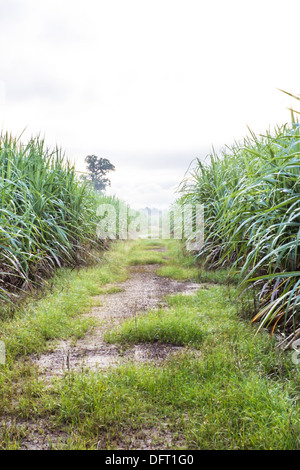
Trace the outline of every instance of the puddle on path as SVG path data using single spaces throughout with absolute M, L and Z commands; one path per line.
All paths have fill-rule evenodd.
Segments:
M 114 327 L 124 320 L 146 310 L 166 306 L 165 296 L 177 293 L 188 295 L 194 293 L 203 286 L 196 283 L 178 281 L 156 275 L 157 265 L 144 265 L 130 268 L 130 278 L 124 282 L 116 285 L 121 290 L 111 294 L 97 296 L 95 300 L 99 301 L 99 307 L 95 307 L 85 316 L 94 317 L 100 320 L 101 324 L 94 329 L 92 333 L 88 334 L 73 346 L 67 341 L 60 341 L 53 351 L 39 356 L 33 356 L 32 360 L 41 368 L 41 375 L 46 378 L 63 375 L 66 371 L 88 369 L 104 369 L 110 366 L 117 365 L 124 361 L 133 360 L 138 362 L 145 361 L 152 361 L 159 363 L 170 355 L 176 353 L 184 348 L 172 345 L 155 343 L 143 344 L 138 344 L 125 349 L 121 346 L 107 344 L 103 339 L 103 332 Z

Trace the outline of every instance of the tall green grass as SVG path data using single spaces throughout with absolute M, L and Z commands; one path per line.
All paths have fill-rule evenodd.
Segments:
M 78 178 L 74 167 L 65 157 L 59 148 L 49 149 L 39 137 L 33 138 L 25 145 L 15 138 L 7 134 L 0 137 L 0 299 L 4 301 L 16 299 L 20 293 L 30 289 L 50 274 L 57 267 L 81 263 L 86 261 L 93 248 L 101 242 L 97 241 L 96 228 L 99 218 L 96 214 L 97 207 L 103 202 L 119 205 L 119 200 L 96 193 Z
M 239 274 L 241 286 L 245 289 L 252 287 L 258 292 L 257 305 L 258 309 L 253 320 L 260 320 L 260 326 L 272 327 L 272 331 L 279 325 L 284 325 L 291 334 L 291 339 L 299 334 L 300 286 L 300 253 L 298 247 L 300 235 L 300 127 L 292 111 L 292 122 L 275 128 L 273 132 L 268 131 L 263 135 L 257 136 L 252 133 L 244 141 L 225 148 L 220 155 L 213 153 L 205 163 L 198 160 L 196 167 L 182 183 L 182 191 L 181 204 L 192 203 L 205 204 L 205 242 L 198 256 L 203 259 L 208 267 L 213 268 L 228 265 Z

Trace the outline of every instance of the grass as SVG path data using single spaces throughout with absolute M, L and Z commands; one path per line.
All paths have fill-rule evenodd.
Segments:
M 260 328 L 266 326 L 273 329 L 282 325 L 288 331 L 295 331 L 299 326 L 300 295 L 299 264 L 299 213 L 300 189 L 299 185 L 300 167 L 299 163 L 300 149 L 300 128 L 292 113 L 292 122 L 275 128 L 272 132 L 268 131 L 263 135 L 257 136 L 252 133 L 241 142 L 230 147 L 226 146 L 219 155 L 212 153 L 205 162 L 199 160 L 191 173 L 182 183 L 182 197 L 180 202 L 183 207 L 187 204 L 203 204 L 205 213 L 205 242 L 197 257 L 209 268 L 230 268 L 237 273 L 242 290 L 250 286 L 254 287 L 257 293 L 256 299 L 257 311 L 252 313 L 253 321 L 260 321 Z
M 161 318 L 169 325 L 170 311 L 162 309 L 156 316 L 152 312 L 138 319 L 136 330 L 128 327 L 129 323 L 125 322 L 109 339 L 134 343 L 140 341 L 155 342 L 159 340 L 179 345 L 185 344 L 186 348 L 159 367 L 149 363 L 142 365 L 131 364 L 123 365 L 104 374 L 73 375 L 67 380 L 61 381 L 52 398 L 50 408 L 60 423 L 69 423 L 93 448 L 98 440 L 103 439 L 103 448 L 118 448 L 119 443 L 130 442 L 130 436 L 138 436 L 145 428 L 150 436 L 155 433 L 157 439 L 163 441 L 166 429 L 178 436 L 174 441 L 173 448 L 197 449 L 299 449 L 299 411 L 297 404 L 299 390 L 289 356 L 279 359 L 268 336 L 264 334 L 254 338 L 251 326 L 237 319 L 235 310 L 226 297 L 223 286 L 207 289 L 202 289 L 193 297 L 178 295 L 169 299 L 171 311 L 187 320 L 198 318 L 198 323 L 184 331 L 177 329 L 161 328 Z M 71 446 L 78 446 L 75 438 Z
M 101 219 L 97 214 L 97 208 L 102 204 L 111 204 L 118 213 L 121 203 L 115 198 L 102 195 L 93 190 L 77 176 L 74 166 L 70 163 L 61 150 L 47 148 L 44 141 L 37 136 L 24 145 L 18 138 L 7 135 L 0 135 L 0 227 L 0 296 L 1 306 L 7 302 L 17 301 L 27 292 L 32 290 L 52 275 L 57 267 L 87 265 L 93 258 L 93 251 L 106 242 L 97 238 L 97 229 Z
M 200 315 L 196 311 L 192 313 L 189 306 L 189 299 L 185 299 L 184 304 L 167 310 L 162 309 L 151 311 L 145 315 L 142 315 L 124 322 L 117 331 L 113 331 L 106 334 L 105 338 L 109 343 L 128 342 L 132 343 L 149 342 L 157 342 L 174 344 L 179 345 L 190 345 L 199 348 L 204 334 L 201 327 Z
M 136 251 L 130 255 L 129 262 L 130 265 L 135 266 L 149 264 L 149 265 L 154 264 L 162 264 L 164 263 L 164 259 L 162 257 L 159 253 L 150 253 L 146 251 L 140 250 Z
M 6 365 L 0 365 L 0 422 L 2 421 L 0 436 L 0 449 L 18 449 L 23 435 L 28 437 L 28 422 L 32 422 L 40 435 L 46 432 L 44 428 L 44 420 L 49 428 L 54 429 L 54 434 L 60 433 L 46 408 L 41 403 L 50 399 L 48 385 L 40 380 L 37 367 L 31 362 L 30 354 L 38 355 L 54 348 L 57 340 L 69 340 L 74 343 L 77 339 L 82 337 L 95 326 L 95 320 L 81 317 L 80 314 L 88 312 L 94 304 L 94 296 L 101 294 L 105 285 L 114 282 L 123 282 L 127 277 L 126 264 L 127 248 L 124 244 L 112 245 L 110 252 L 103 255 L 101 263 L 90 267 L 73 270 L 67 268 L 59 270 L 53 279 L 52 286 L 36 293 L 36 297 L 30 297 L 19 306 L 12 318 L 8 316 L 0 322 L 1 340 L 5 342 L 6 352 Z M 110 291 L 109 287 L 105 290 Z
M 181 243 L 171 239 L 172 240 L 164 240 L 164 246 L 167 251 L 163 254 L 167 261 L 164 266 L 161 266 L 157 271 L 158 275 L 167 277 L 183 281 L 186 280 L 192 280 L 196 281 L 199 280 L 199 269 L 195 266 L 195 262 L 192 256 L 188 255 L 184 255 L 183 250 L 183 246 Z
M 26 356 L 26 348 L 19 349 L 18 355 L 9 353 L 11 359 L 6 366 L 1 366 L 0 381 L 2 415 L 7 417 L 1 431 L 0 449 L 18 448 L 27 430 L 17 423 L 32 421 L 42 430 L 46 423 L 52 429 L 53 447 L 69 449 L 104 449 L 135 448 L 148 439 L 160 449 L 165 449 L 171 436 L 173 449 L 299 449 L 299 367 L 293 364 L 289 353 L 280 354 L 274 347 L 274 341 L 264 330 L 254 337 L 254 327 L 237 316 L 235 306 L 228 296 L 227 285 L 207 284 L 195 294 L 187 296 L 177 294 L 168 298 L 168 307 L 140 315 L 133 321 L 127 320 L 109 333 L 107 339 L 112 342 L 121 342 L 126 347 L 141 342 L 154 343 L 161 342 L 183 347 L 158 366 L 153 362 L 139 363 L 127 362 L 101 372 L 83 371 L 79 373 L 71 372 L 60 378 L 44 383 L 35 367 Z M 83 311 L 87 311 L 94 296 L 110 290 L 113 283 L 126 279 L 127 268 L 136 254 L 152 249 L 149 241 L 116 243 L 101 265 L 77 271 L 64 271 L 54 284 L 51 292 L 35 302 L 35 317 L 23 311 L 23 316 L 2 322 L 8 341 L 17 342 L 20 320 L 29 335 L 29 318 L 38 324 L 43 315 L 49 315 L 53 337 L 76 335 L 76 322 Z M 181 247 L 176 241 L 162 241 L 156 248 L 166 247 L 166 251 L 158 251 L 158 256 L 168 258 L 163 266 L 176 268 L 177 258 L 173 258 Z M 44 335 L 45 320 L 37 335 L 43 340 L 31 340 L 31 349 L 40 351 L 47 348 L 47 339 Z M 191 259 L 182 256 L 186 262 L 185 269 L 192 269 Z M 59 444 L 56 436 L 69 436 Z M 84 326 L 78 325 L 80 334 L 84 334 Z
M 5 342 L 6 347 L 7 363 L 12 364 L 18 356 L 22 356 L 43 351 L 47 348 L 47 341 L 57 339 L 78 338 L 83 336 L 94 323 L 91 319 L 81 318 L 80 314 L 88 311 L 94 303 L 93 297 L 104 293 L 112 293 L 119 290 L 115 285 L 104 290 L 102 286 L 112 282 L 121 282 L 127 278 L 127 272 L 125 267 L 122 263 L 126 257 L 126 251 L 121 243 L 117 249 L 114 245 L 109 254 L 104 255 L 100 264 L 78 270 L 61 269 L 53 279 L 51 288 L 43 290 L 43 295 L 39 292 L 36 299 L 31 297 L 19 307 L 12 318 L 1 321 L 1 340 Z

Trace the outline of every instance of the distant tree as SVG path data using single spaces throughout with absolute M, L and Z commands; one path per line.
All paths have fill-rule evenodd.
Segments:
M 108 159 L 99 157 L 95 155 L 88 155 L 85 159 L 86 165 L 87 163 L 87 168 L 90 174 L 85 176 L 84 179 L 90 182 L 94 187 L 96 191 L 105 190 L 106 186 L 110 186 L 110 180 L 105 176 L 110 171 L 114 171 L 115 167 Z

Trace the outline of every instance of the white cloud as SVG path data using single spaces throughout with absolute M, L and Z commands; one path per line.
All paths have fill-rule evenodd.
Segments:
M 299 94 L 299 62 L 296 56 L 298 37 L 298 15 L 300 8 L 298 0 L 286 0 L 284 6 L 277 0 L 228 1 L 174 0 L 87 0 L 83 1 L 29 0 L 4 2 L 0 0 L 0 38 L 1 52 L 0 79 L 6 83 L 6 106 L 0 108 L 0 121 L 3 127 L 18 135 L 26 125 L 28 135 L 39 133 L 45 134 L 49 144 L 59 143 L 77 162 L 78 169 L 83 169 L 83 157 L 91 153 L 110 158 L 117 168 L 116 174 L 112 176 L 112 189 L 121 195 L 128 193 L 130 200 L 145 200 L 145 205 L 169 202 L 174 180 L 178 182 L 194 156 L 205 156 L 212 144 L 217 148 L 243 136 L 247 131 L 247 125 L 260 133 L 273 124 L 288 121 L 289 115 L 286 108 L 294 102 L 276 89 L 280 88 Z M 161 172 L 167 180 L 159 180 L 155 169 L 168 167 L 168 173 Z M 169 180 L 169 190 L 164 186 Z

